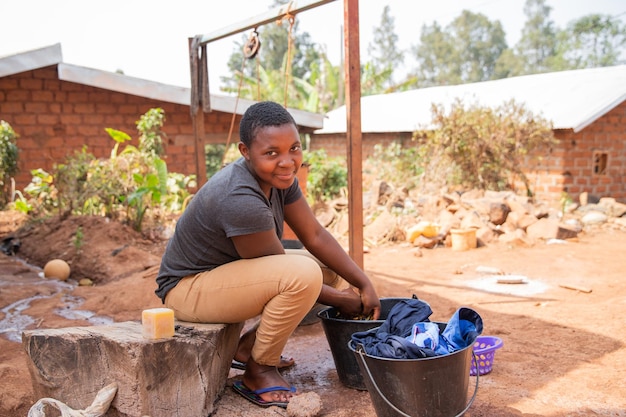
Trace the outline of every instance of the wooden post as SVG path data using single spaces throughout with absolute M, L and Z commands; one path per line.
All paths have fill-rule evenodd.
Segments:
M 363 213 L 362 190 L 362 143 L 361 120 L 361 105 L 360 62 L 359 15 L 358 0 L 344 0 L 344 26 L 345 58 L 346 97 L 347 137 L 348 175 L 349 211 L 349 253 L 353 260 L 362 268 L 364 263 L 363 258 Z
M 209 99 L 208 88 L 204 83 L 208 83 L 208 75 L 205 70 L 207 60 L 206 56 L 206 48 L 200 46 L 194 38 L 189 38 L 191 85 L 191 91 L 190 108 L 194 137 L 194 147 L 196 158 L 196 180 L 198 189 L 207 181 L 206 168 L 206 158 L 204 144 L 205 131 L 204 126 L 204 112 L 203 108 L 209 108 L 211 104 L 203 103 L 203 100 Z M 200 49 L 202 52 L 202 57 L 197 56 Z

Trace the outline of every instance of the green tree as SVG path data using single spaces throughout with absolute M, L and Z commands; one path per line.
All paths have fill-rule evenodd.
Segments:
M 374 74 L 384 75 L 381 88 L 393 90 L 394 84 L 394 69 L 405 62 L 403 53 L 398 47 L 398 37 L 395 31 L 395 18 L 390 15 L 390 6 L 386 5 L 383 10 L 383 13 L 381 17 L 380 26 L 375 27 L 373 31 L 373 42 L 369 44 L 368 51 L 371 58 L 370 64 Z M 371 94 L 383 93 L 383 89 L 379 91 L 372 91 Z
M 546 0 L 526 0 L 524 8 L 524 13 L 527 19 L 522 30 L 522 35 L 519 41 L 516 45 L 516 54 L 521 58 L 523 65 L 523 74 L 529 74 L 547 72 L 552 71 L 555 67 L 562 66 L 558 64 L 557 43 L 557 30 L 552 20 L 550 20 L 550 15 L 552 8 L 546 4 Z M 511 75 L 522 75 L 514 73 Z
M 494 70 L 494 79 L 501 79 L 524 74 L 524 63 L 522 57 L 516 54 L 513 49 L 507 48 L 509 49 L 504 50 L 496 62 Z
M 454 83 L 458 80 L 452 81 L 453 77 L 450 59 L 453 55 L 455 51 L 452 38 L 435 20 L 431 26 L 423 25 L 421 29 L 420 43 L 411 48 L 418 62 L 418 67 L 414 74 L 417 80 L 417 85 L 421 86 L 440 85 L 450 83 Z
M 443 30 L 436 21 L 430 26 L 423 25 L 419 45 L 413 46 L 412 50 L 418 62 L 418 68 L 415 74 L 418 80 L 419 86 L 456 84 L 483 81 L 495 78 L 497 61 L 500 56 L 507 48 L 504 29 L 499 21 L 492 22 L 485 15 L 465 10 Z
M 622 63 L 620 56 L 626 45 L 626 25 L 620 20 L 609 15 L 591 14 L 582 17 L 569 23 L 563 37 L 565 47 L 564 56 L 571 68 L 589 68 L 616 65 Z
M 453 21 L 451 27 L 459 60 L 459 74 L 462 81 L 467 82 L 485 81 L 494 78 L 495 65 L 498 58 L 507 47 L 505 33 L 499 21 L 490 21 L 485 15 L 464 10 L 461 15 Z
M 257 56 L 252 59 L 245 60 L 243 49 L 248 40 L 249 34 L 243 34 L 240 42 L 235 42 L 235 47 L 228 61 L 228 67 L 233 75 L 243 71 L 246 77 L 258 77 L 258 66 L 263 67 L 266 72 L 282 71 L 283 75 L 290 69 L 289 76 L 307 80 L 311 75 L 311 68 L 322 59 L 319 46 L 313 42 L 308 32 L 299 33 L 297 15 L 291 28 L 289 19 L 284 19 L 274 24 L 265 25 L 257 30 L 260 46 Z M 237 76 L 231 77 L 222 77 L 222 90 L 231 92 L 237 91 L 239 80 Z M 269 9 L 274 9 L 288 2 L 285 0 L 275 0 Z M 292 53 L 288 68 L 286 59 L 288 50 Z M 291 35 L 291 49 L 289 45 L 289 39 Z

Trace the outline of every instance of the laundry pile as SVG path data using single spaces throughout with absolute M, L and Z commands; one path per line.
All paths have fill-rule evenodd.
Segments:
M 483 324 L 482 319 L 476 311 L 466 307 L 459 308 L 446 323 L 431 322 L 429 318 L 433 312 L 428 303 L 415 297 L 399 301 L 390 311 L 388 316 L 381 326 L 370 330 L 354 333 L 351 338 L 353 346 L 361 345 L 366 353 L 372 356 L 397 359 L 418 359 L 452 353 L 472 345 L 483 330 Z

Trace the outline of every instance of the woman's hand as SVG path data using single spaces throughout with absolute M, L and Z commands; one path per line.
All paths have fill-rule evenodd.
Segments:
M 361 290 L 360 297 L 362 305 L 362 314 L 366 316 L 370 316 L 372 320 L 378 320 L 380 316 L 381 310 L 380 300 L 377 294 L 372 285 L 369 285 Z
M 358 293 L 352 288 L 347 288 L 339 292 L 340 294 L 336 301 L 334 306 L 339 312 L 343 318 L 350 319 L 357 319 L 361 317 L 363 313 L 361 299 Z
M 353 319 L 366 318 L 376 320 L 380 317 L 380 301 L 372 286 L 368 286 L 359 294 L 356 289 L 352 288 L 345 289 L 340 292 L 340 296 L 334 307 L 337 308 L 341 315 L 346 318 Z

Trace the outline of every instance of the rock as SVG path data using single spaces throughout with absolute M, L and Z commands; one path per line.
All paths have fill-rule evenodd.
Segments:
M 513 232 L 504 234 L 499 237 L 499 241 L 508 245 L 524 247 L 529 247 L 533 245 L 533 240 L 528 237 L 521 229 L 518 229 Z
M 485 226 L 485 223 L 480 216 L 477 211 L 469 211 L 467 215 L 462 218 L 460 225 L 460 229 L 479 229 Z
M 521 203 L 516 199 L 509 199 L 505 201 L 509 208 L 511 212 L 513 212 L 519 214 L 519 215 L 528 214 L 529 212 L 528 208 L 525 205 Z
M 476 231 L 476 235 L 479 248 L 480 247 L 497 240 L 499 235 L 500 234 L 488 227 L 482 227 Z
M 486 191 L 477 189 L 473 189 L 465 192 L 461 195 L 461 201 L 465 201 L 477 199 L 484 197 Z
M 576 226 L 572 226 L 561 224 L 560 223 L 557 234 L 556 239 L 569 240 L 577 238 L 578 236 L 579 231 Z
M 429 238 L 422 235 L 420 235 L 415 239 L 413 240 L 412 244 L 418 248 L 422 248 L 431 249 L 437 246 L 439 239 L 435 238 Z
M 439 214 L 435 223 L 440 225 L 439 232 L 444 235 L 448 233 L 450 229 L 455 228 L 460 228 L 460 220 L 452 213 L 446 210 L 442 210 Z
M 589 211 L 581 218 L 581 222 L 585 225 L 593 225 L 605 223 L 608 219 L 608 217 L 606 214 L 599 211 Z
M 614 224 L 623 229 L 626 230 L 626 217 L 622 217 L 614 219 Z
M 460 197 L 458 194 L 454 193 L 447 193 L 443 195 L 442 198 L 448 205 L 458 203 L 460 202 Z
M 621 203 L 617 202 L 614 198 L 603 198 L 599 200 L 598 206 L 602 207 L 606 207 L 606 214 L 612 217 L 620 217 L 626 214 L 626 204 Z
M 372 222 L 372 223 L 366 226 L 364 230 L 364 237 L 370 241 L 377 242 L 384 240 L 396 229 L 396 217 L 387 211 L 385 210 L 380 212 Z
M 538 218 L 533 215 L 529 214 L 525 214 L 523 215 L 517 219 L 517 227 L 522 229 L 526 231 L 528 228 L 530 226 L 538 221 Z
M 498 225 L 502 225 L 506 220 L 508 215 L 511 210 L 506 204 L 502 203 L 491 203 L 489 210 L 489 219 L 493 224 Z
M 552 239 L 557 237 L 559 227 L 559 223 L 558 219 L 543 218 L 531 225 L 527 228 L 526 232 L 529 237 L 533 239 Z
M 571 239 L 577 237 L 579 230 L 575 225 L 571 225 L 560 223 L 558 219 L 549 218 L 545 218 L 539 220 L 528 227 L 527 232 L 528 237 L 535 239 L 542 239 L 546 240 L 553 239 Z
M 291 398 L 287 407 L 287 415 L 290 417 L 314 417 L 318 415 L 322 408 L 322 401 L 320 396 L 314 392 L 305 392 L 307 393 L 302 393 Z
M 315 206 L 314 205 L 313 210 L 315 215 L 320 224 L 324 227 L 330 226 L 336 217 L 336 212 L 331 208 L 327 205 L 323 204 L 319 204 Z

